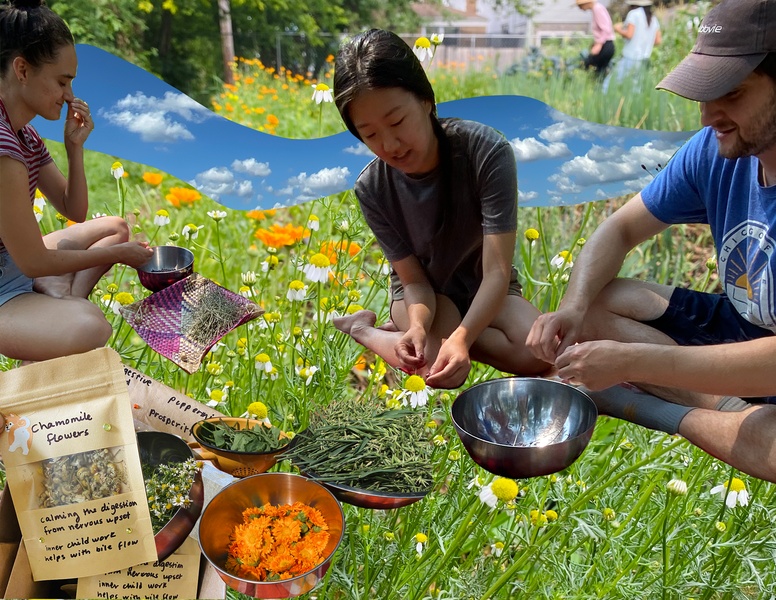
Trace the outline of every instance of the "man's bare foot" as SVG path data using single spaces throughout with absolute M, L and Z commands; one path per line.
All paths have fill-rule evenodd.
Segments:
M 393 321 L 390 320 L 378 327 L 376 328 L 385 331 L 394 332 L 398 332 L 399 330 L 398 328 Z
M 351 336 L 358 341 L 357 335 L 365 329 L 374 328 L 376 321 L 376 315 L 373 311 L 365 310 L 360 310 L 350 315 L 335 317 L 332 321 L 333 325 L 340 331 Z
M 72 286 L 74 279 L 74 273 L 63 274 L 63 275 L 39 277 L 34 279 L 33 288 L 35 292 L 43 294 L 60 299 L 72 295 Z

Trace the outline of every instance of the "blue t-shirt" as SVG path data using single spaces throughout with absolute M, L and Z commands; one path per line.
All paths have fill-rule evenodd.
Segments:
M 705 127 L 688 141 L 657 176 L 640 194 L 648 210 L 659 220 L 669 224 L 688 223 L 709 223 L 717 251 L 720 282 L 735 308 L 747 321 L 776 333 L 776 296 L 774 272 L 776 265 L 776 186 L 765 188 L 758 181 L 759 160 L 754 156 L 737 159 L 726 159 L 720 156 L 714 130 Z

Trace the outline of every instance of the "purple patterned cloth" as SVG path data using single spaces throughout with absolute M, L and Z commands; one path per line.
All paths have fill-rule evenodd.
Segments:
M 188 277 L 154 293 L 142 300 L 120 308 L 123 317 L 146 343 L 159 354 L 167 358 L 189 373 L 197 371 L 204 356 L 214 344 L 233 329 L 261 315 L 264 311 L 255 303 L 194 272 Z M 209 332 L 207 339 L 203 339 L 201 331 L 196 331 L 198 311 L 203 311 L 202 300 L 212 294 L 218 294 L 222 296 L 218 301 L 230 307 L 228 318 L 217 331 Z

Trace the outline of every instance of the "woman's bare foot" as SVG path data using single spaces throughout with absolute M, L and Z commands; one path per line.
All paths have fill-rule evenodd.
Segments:
M 340 331 L 351 336 L 358 342 L 360 335 L 364 330 L 374 328 L 376 321 L 376 315 L 373 311 L 365 310 L 360 310 L 350 315 L 335 317 L 332 321 L 333 325 Z

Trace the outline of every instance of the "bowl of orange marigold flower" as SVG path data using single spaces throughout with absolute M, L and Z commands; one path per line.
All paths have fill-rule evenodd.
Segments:
M 264 473 L 241 479 L 222 489 L 207 505 L 200 520 L 199 541 L 202 553 L 229 587 L 243 594 L 263 599 L 296 597 L 312 590 L 325 575 L 342 538 L 344 527 L 344 515 L 340 504 L 330 491 L 315 481 L 289 473 Z

